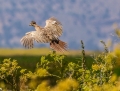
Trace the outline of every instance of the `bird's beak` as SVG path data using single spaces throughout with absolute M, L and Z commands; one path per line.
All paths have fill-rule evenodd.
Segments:
M 30 23 L 29 26 L 32 26 Z

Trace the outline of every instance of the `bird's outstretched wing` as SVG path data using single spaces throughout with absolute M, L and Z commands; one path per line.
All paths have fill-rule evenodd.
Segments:
M 63 31 L 62 30 L 62 25 L 56 18 L 52 17 L 53 18 L 48 18 L 50 19 L 46 20 L 46 26 L 44 27 L 48 35 L 50 35 L 54 38 L 57 38 L 61 36 Z
M 23 46 L 27 48 L 33 48 L 34 44 L 34 41 L 41 43 L 48 43 L 50 41 L 46 36 L 44 33 L 45 32 L 35 31 L 30 31 L 32 32 L 27 32 L 25 36 L 24 35 L 20 41 Z

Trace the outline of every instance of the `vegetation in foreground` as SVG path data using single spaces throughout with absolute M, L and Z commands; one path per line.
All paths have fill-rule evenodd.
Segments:
M 12 90 L 13 91 L 119 91 L 120 89 L 120 84 L 119 77 L 117 77 L 117 75 L 113 73 L 113 69 L 117 60 L 119 59 L 120 55 L 120 50 L 119 50 L 109 53 L 107 48 L 104 42 L 102 40 L 101 43 L 103 43 L 106 51 L 98 55 L 94 55 L 93 58 L 94 62 L 92 63 L 91 68 L 88 68 L 86 64 L 87 60 L 86 61 L 86 56 L 83 43 L 81 40 L 82 48 L 82 53 L 81 57 L 77 58 L 76 57 L 76 61 L 66 60 L 66 56 L 57 54 L 54 52 L 45 56 L 42 56 L 40 61 L 36 64 L 36 70 L 33 71 L 33 72 L 27 69 L 23 69 L 18 63 L 17 60 L 5 59 L 0 64 L 0 88 L 4 91 Z

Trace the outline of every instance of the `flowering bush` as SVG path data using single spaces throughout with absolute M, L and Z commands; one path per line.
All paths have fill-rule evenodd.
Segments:
M 81 40 L 82 48 L 82 54 L 79 59 L 75 59 L 78 61 L 74 61 L 66 60 L 65 61 L 66 57 L 65 55 L 59 55 L 54 52 L 49 54 L 45 56 L 42 56 L 40 60 L 36 65 L 36 70 L 33 72 L 26 69 L 21 68 L 18 64 L 16 60 L 6 59 L 3 60 L 1 64 L 0 62 L 0 90 L 6 91 L 10 90 L 15 91 L 120 91 L 120 80 L 117 76 L 113 71 L 114 68 L 116 63 L 120 58 L 119 53 L 120 55 L 120 50 L 115 51 L 111 52 L 111 53 L 106 50 L 108 50 L 104 42 L 102 41 L 100 41 L 104 44 L 105 48 L 105 52 L 102 53 L 98 55 L 95 55 L 92 57 L 94 61 L 93 62 L 90 69 L 87 67 L 86 62 L 87 62 L 85 53 L 84 46 L 83 42 Z

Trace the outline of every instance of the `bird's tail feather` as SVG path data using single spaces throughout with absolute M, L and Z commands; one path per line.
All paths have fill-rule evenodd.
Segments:
M 50 42 L 50 46 L 53 50 L 62 52 L 67 51 L 67 43 L 64 42 L 60 40 L 53 40 Z

